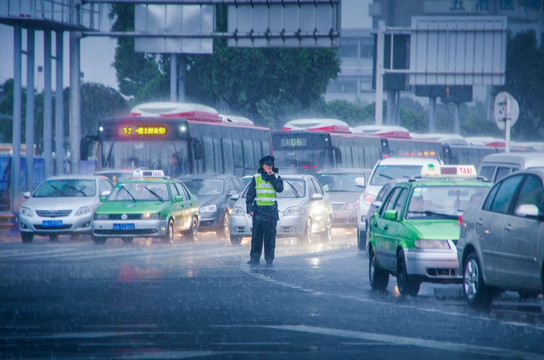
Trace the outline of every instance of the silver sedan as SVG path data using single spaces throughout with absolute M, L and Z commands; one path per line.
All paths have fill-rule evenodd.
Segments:
M 322 240 L 327 241 L 331 239 L 332 211 L 331 201 L 328 194 L 324 191 L 315 177 L 311 175 L 290 175 L 282 178 L 284 182 L 284 191 L 277 194 L 279 217 L 277 225 L 277 236 L 286 238 L 293 237 L 300 238 L 307 242 L 311 242 L 313 234 L 319 234 Z M 240 244 L 242 237 L 251 237 L 252 225 L 252 219 L 246 212 L 246 188 L 234 205 L 230 223 L 231 235 L 231 242 Z
M 110 180 L 103 176 L 90 176 L 69 175 L 46 178 L 32 193 L 28 192 L 23 195 L 28 200 L 22 204 L 19 212 L 18 221 L 22 242 L 32 242 L 34 235 L 48 236 L 52 240 L 56 240 L 59 235 L 66 234 L 76 235 L 81 234 L 90 234 L 94 211 L 101 203 L 101 198 L 107 196 L 114 186 Z

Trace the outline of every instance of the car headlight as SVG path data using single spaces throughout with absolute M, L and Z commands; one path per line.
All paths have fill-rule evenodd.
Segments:
M 141 219 L 160 219 L 160 214 L 158 213 L 143 213 L 145 214 L 141 214 Z
M 423 249 L 450 249 L 449 241 L 445 240 L 435 240 L 421 239 L 417 239 L 416 238 L 415 243 L 416 248 Z
M 217 206 L 212 204 L 213 205 L 209 205 L 202 207 L 201 208 L 201 212 L 213 213 L 217 211 Z
M 233 210 L 233 215 L 238 216 L 245 216 L 246 212 L 245 213 L 245 209 L 239 207 L 235 207 Z
M 286 209 L 284 215 L 287 216 L 298 215 L 302 215 L 304 212 L 302 208 L 298 207 L 292 207 Z
M 80 216 L 85 215 L 92 213 L 94 209 L 90 206 L 86 206 L 78 209 L 74 215 L 76 216 Z
M 353 209 L 357 209 L 359 206 L 359 200 L 356 201 L 351 203 L 349 203 L 347 204 L 346 209 L 352 210 Z
M 94 216 L 94 220 L 106 220 L 110 217 L 109 216 L 108 214 L 99 214 L 95 213 Z
M 29 208 L 25 207 L 21 207 L 20 212 L 20 214 L 28 217 L 32 217 L 33 215 L 32 211 Z

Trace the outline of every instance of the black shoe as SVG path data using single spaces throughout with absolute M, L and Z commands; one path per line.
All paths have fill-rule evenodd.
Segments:
M 273 262 L 269 261 L 271 262 L 267 262 L 266 264 L 266 267 L 273 267 Z
M 259 262 L 257 261 L 251 260 L 246 263 L 249 264 L 251 266 L 258 266 L 259 264 Z

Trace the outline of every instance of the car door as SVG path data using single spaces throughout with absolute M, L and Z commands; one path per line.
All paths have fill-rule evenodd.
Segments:
M 508 218 L 503 225 L 503 235 L 501 245 L 501 257 L 503 259 L 503 274 L 505 283 L 512 286 L 518 286 L 522 284 L 534 289 L 540 287 L 540 275 L 541 271 L 537 257 L 539 253 L 538 240 L 542 235 L 543 227 L 543 223 L 535 217 L 528 217 L 517 215 L 521 205 L 533 205 L 537 207 L 540 215 L 543 211 L 543 186 L 542 181 L 538 176 L 532 175 L 527 175 L 522 182 L 511 210 Z
M 396 257 L 395 250 L 390 248 L 391 243 L 395 242 L 395 237 L 393 221 L 385 218 L 385 212 L 388 210 L 393 210 L 397 199 L 402 190 L 402 187 L 395 187 L 390 192 L 381 208 L 379 210 L 376 216 L 371 219 L 371 236 L 374 241 L 375 251 L 376 255 L 381 266 L 390 270 L 393 271 L 395 270 Z
M 476 214 L 475 223 L 475 230 L 482 257 L 481 261 L 487 281 L 498 283 L 502 283 L 504 276 L 504 260 L 501 254 L 501 243 L 504 233 L 505 225 L 510 217 L 509 210 L 512 205 L 512 201 L 523 178 L 522 174 L 506 178 L 496 184 L 489 193 L 484 203 L 483 209 Z
M 171 195 L 171 203 L 169 212 L 172 214 L 175 220 L 174 226 L 176 231 L 182 230 L 183 221 L 182 218 L 182 212 L 183 208 L 182 207 L 183 201 L 176 201 L 176 197 L 178 197 L 181 195 L 179 191 L 174 182 L 169 183 Z
M 180 182 L 174 182 L 175 185 L 179 193 L 183 200 L 179 202 L 180 212 L 180 219 L 179 223 L 180 227 L 179 230 L 186 230 L 190 228 L 192 218 L 194 211 L 193 206 L 194 208 L 194 199 L 192 199 L 184 185 Z

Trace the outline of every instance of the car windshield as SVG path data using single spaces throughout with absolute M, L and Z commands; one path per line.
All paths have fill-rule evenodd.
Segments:
M 302 198 L 306 196 L 306 185 L 304 180 L 300 179 L 282 178 L 284 186 L 284 190 L 280 193 L 276 193 L 277 198 Z M 246 196 L 248 187 L 247 186 L 244 192 L 243 197 L 244 199 Z
M 369 184 L 372 185 L 382 186 L 388 181 L 395 179 L 409 178 L 413 176 L 416 176 L 421 174 L 422 165 L 379 165 L 376 169 L 371 178 Z
M 219 179 L 184 179 L 183 181 L 192 193 L 198 195 L 218 195 L 224 193 L 224 181 Z
M 46 197 L 92 197 L 96 195 L 96 184 L 95 180 L 89 179 L 54 179 L 48 180 L 41 184 L 39 188 L 35 192 L 32 196 L 37 198 Z
M 363 174 L 355 173 L 325 173 L 319 174 L 316 177 L 321 184 L 324 190 L 328 192 L 362 192 L 361 188 L 355 186 L 355 179 L 359 177 L 363 177 Z
M 414 188 L 407 208 L 406 219 L 425 218 L 456 218 L 466 210 L 469 206 L 473 206 L 480 203 L 487 192 L 489 188 L 480 186 L 423 186 Z
M 107 201 L 164 201 L 169 200 L 169 195 L 166 183 L 158 182 L 124 182 L 117 185 L 109 197 Z

